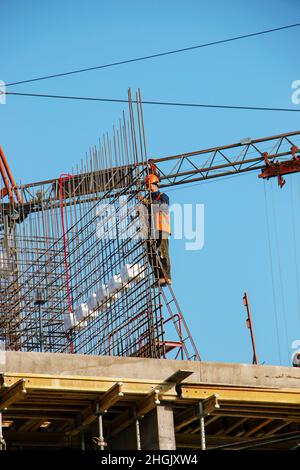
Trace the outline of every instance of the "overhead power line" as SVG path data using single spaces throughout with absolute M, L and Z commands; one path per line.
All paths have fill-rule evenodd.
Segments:
M 198 103 L 169 102 L 161 101 L 151 101 L 143 100 L 143 104 L 153 105 L 168 106 L 186 107 L 207 108 L 229 109 L 246 110 L 266 111 L 293 112 L 300 112 L 300 107 L 299 109 L 289 108 L 269 107 L 247 106 L 225 105 L 208 104 Z M 117 103 L 128 103 L 128 99 L 117 99 L 94 97 L 73 96 L 59 95 L 44 94 L 32 93 L 10 92 L 6 92 L 2 94 L 9 95 L 22 96 L 55 99 L 77 100 L 84 101 L 112 102 Z M 137 101 L 132 100 L 133 104 Z
M 71 75 L 77 74 L 100 69 L 132 63 L 161 57 L 207 47 L 231 42 L 239 40 L 267 34 L 292 28 L 299 27 L 300 23 L 297 23 L 271 29 L 238 36 L 221 40 L 206 43 L 202 44 L 158 53 L 129 59 L 122 60 L 115 62 L 70 71 L 37 77 L 25 80 L 8 83 L 4 86 L 8 87 L 11 86 L 56 78 Z

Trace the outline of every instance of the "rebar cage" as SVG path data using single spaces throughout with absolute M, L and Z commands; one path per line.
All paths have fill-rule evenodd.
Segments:
M 96 146 L 92 148 L 80 166 L 54 180 L 20 186 L 18 189 L 22 199 L 22 204 L 5 202 L 0 205 L 1 230 L 0 235 L 0 329 L 1 339 L 6 349 L 29 351 L 68 352 L 86 354 L 151 357 L 166 357 L 168 350 L 176 348 L 189 354 L 183 344 L 181 317 L 177 311 L 174 316 L 168 305 L 169 320 L 164 319 L 162 290 L 158 287 L 154 276 L 158 266 L 152 266 L 153 256 L 149 257 L 148 224 L 148 213 L 137 198 L 142 189 L 142 182 L 149 169 L 140 93 L 136 93 L 136 111 L 133 110 L 131 95 L 129 90 L 129 120 L 123 115 L 113 133 L 112 139 L 106 133 Z M 170 317 L 175 326 L 175 336 L 172 348 L 166 346 L 165 329 L 169 330 Z M 155 241 L 151 246 L 155 251 Z

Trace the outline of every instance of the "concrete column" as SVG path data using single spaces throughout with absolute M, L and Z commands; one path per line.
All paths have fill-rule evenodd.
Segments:
M 143 419 L 140 421 L 141 443 L 142 450 L 176 450 L 175 433 L 174 427 L 173 410 L 170 405 L 159 405 L 153 410 L 145 415 Z

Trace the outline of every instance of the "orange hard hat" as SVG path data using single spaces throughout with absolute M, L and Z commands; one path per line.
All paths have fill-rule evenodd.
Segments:
M 147 175 L 145 179 L 145 183 L 146 185 L 153 184 L 157 184 L 159 181 L 159 177 L 158 179 L 157 175 L 153 174 L 148 174 L 150 175 Z

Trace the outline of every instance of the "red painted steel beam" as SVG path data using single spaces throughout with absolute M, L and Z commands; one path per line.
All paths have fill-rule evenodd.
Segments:
M 300 150 L 296 146 L 292 146 L 291 151 L 293 158 L 289 160 L 281 162 L 278 161 L 272 162 L 269 161 L 269 155 L 266 153 L 263 154 L 265 160 L 266 166 L 258 176 L 259 178 L 268 179 L 273 177 L 277 177 L 279 186 L 282 187 L 284 186 L 285 182 L 284 178 L 281 176 L 289 174 L 300 172 L 300 156 L 297 156 L 296 153 L 300 153 Z

